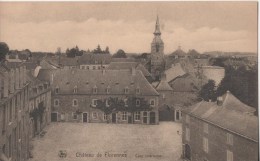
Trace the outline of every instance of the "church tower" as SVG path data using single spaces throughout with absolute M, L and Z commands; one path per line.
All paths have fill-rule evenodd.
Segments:
M 151 73 L 153 77 L 155 80 L 159 80 L 160 78 L 160 76 L 164 69 L 164 44 L 161 38 L 160 26 L 159 21 L 159 17 L 157 16 L 156 24 L 155 27 L 154 36 L 153 40 L 151 44 Z

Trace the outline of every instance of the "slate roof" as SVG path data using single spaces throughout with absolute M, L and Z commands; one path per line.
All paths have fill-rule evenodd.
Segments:
M 52 73 L 53 75 L 55 73 L 57 69 L 40 69 L 38 74 L 37 77 L 39 79 L 45 81 L 51 81 L 52 77 Z
M 166 77 L 166 81 L 168 82 L 174 79 L 179 76 L 181 76 L 185 74 L 185 71 L 184 71 L 179 63 L 177 63 L 177 64 L 173 66 L 165 71 Z
M 222 96 L 223 100 L 223 104 L 218 106 L 216 102 L 209 102 L 203 101 L 196 104 L 190 107 L 183 109 L 183 112 L 197 117 L 213 124 L 217 126 L 219 126 L 230 131 L 234 132 L 252 139 L 258 142 L 258 118 L 252 114 L 255 110 L 255 109 L 251 107 L 244 104 L 229 92 L 226 93 L 226 94 Z
M 78 63 L 79 65 L 88 64 L 109 64 L 111 62 L 112 56 L 111 54 L 83 54 L 83 55 L 78 57 Z
M 198 82 L 196 80 L 191 74 L 187 73 L 181 76 L 179 76 L 175 78 L 169 82 L 168 82 L 172 88 L 174 92 L 194 92 L 198 90 Z
M 164 74 L 160 82 L 156 87 L 156 90 L 159 91 L 172 91 L 173 90 L 166 80 L 166 78 L 165 74 Z
M 110 95 L 125 94 L 123 89 L 128 88 L 129 90 L 129 94 L 136 94 L 136 89 L 139 88 L 140 90 L 140 95 L 152 95 L 157 96 L 159 94 L 145 78 L 141 71 L 135 69 L 135 72 L 127 70 L 93 70 L 71 69 L 59 69 L 54 73 L 53 85 L 60 87 L 60 94 L 71 94 L 74 88 L 74 87 L 78 86 L 78 90 L 77 94 L 93 94 L 93 88 L 97 86 L 97 94 L 107 94 L 105 89 L 110 88 Z M 136 74 L 132 74 L 132 72 L 135 73 Z
M 151 76 L 151 75 L 147 69 L 141 64 L 137 62 L 111 62 L 107 68 L 107 69 L 112 70 L 127 70 L 125 69 L 132 70 L 130 69 L 135 68 L 136 70 L 140 70 L 146 78 L 147 77 Z

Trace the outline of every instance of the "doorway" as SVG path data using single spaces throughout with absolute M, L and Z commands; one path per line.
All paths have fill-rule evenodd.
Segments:
M 87 123 L 88 121 L 88 113 L 83 113 L 83 117 L 82 115 L 83 119 L 83 123 Z
M 56 112 L 52 112 L 54 113 L 51 113 L 51 122 L 57 122 L 58 118 L 58 114 Z M 33 120 L 36 122 L 38 121 Z M 37 129 L 37 128 L 36 127 L 36 129 Z
M 116 113 L 112 113 L 112 123 L 116 123 L 116 119 L 117 119 Z
M 150 124 L 155 124 L 156 123 L 155 112 L 150 112 Z

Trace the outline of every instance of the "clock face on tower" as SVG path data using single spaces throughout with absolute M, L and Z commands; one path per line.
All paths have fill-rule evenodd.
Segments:
M 159 52 L 159 46 L 160 48 L 159 44 L 156 44 L 156 52 Z

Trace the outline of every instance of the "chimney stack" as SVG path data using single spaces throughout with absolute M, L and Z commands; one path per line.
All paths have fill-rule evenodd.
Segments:
M 19 81 L 19 74 L 20 76 L 19 72 L 19 68 L 15 68 L 15 89 L 19 89 L 20 88 L 19 85 L 20 84 Z
M 14 93 L 14 82 L 15 84 L 14 75 L 14 71 L 12 68 L 10 71 L 10 86 L 9 84 L 10 88 L 10 93 Z
M 135 67 L 132 67 L 131 70 L 132 75 L 135 76 L 136 75 L 136 71 Z
M 10 73 L 6 72 L 4 74 L 4 97 L 8 97 L 9 91 L 9 74 Z
M 220 106 L 223 104 L 223 99 L 220 95 L 217 99 L 217 105 Z

